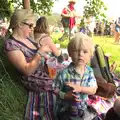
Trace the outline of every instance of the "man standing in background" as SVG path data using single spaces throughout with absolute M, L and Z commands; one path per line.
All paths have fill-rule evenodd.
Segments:
M 76 12 L 74 6 L 76 2 L 75 0 L 69 0 L 69 4 L 63 9 L 61 14 L 62 18 L 61 21 L 64 28 L 64 32 L 61 38 L 58 39 L 61 41 L 62 41 L 68 37 L 71 36 L 71 32 L 74 27 L 76 23 L 75 20 L 76 22 L 75 18 L 76 16 Z

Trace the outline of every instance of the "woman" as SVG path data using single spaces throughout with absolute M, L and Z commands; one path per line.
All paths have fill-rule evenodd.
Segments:
M 61 51 L 57 49 L 56 45 L 54 44 L 51 37 L 50 38 L 49 26 L 46 18 L 45 17 L 41 17 L 37 20 L 36 25 L 34 29 L 34 38 L 36 42 L 42 46 L 43 45 L 48 45 L 52 52 L 55 56 L 60 56 L 61 55 Z
M 53 106 L 54 100 L 52 90 L 52 79 L 49 77 L 48 72 L 46 65 L 43 65 L 41 61 L 43 57 L 45 57 L 47 53 L 47 52 L 51 52 L 51 50 L 47 45 L 39 47 L 36 43 L 29 39 L 30 34 L 33 32 L 34 24 L 34 19 L 35 19 L 34 15 L 31 10 L 23 9 L 17 9 L 13 14 L 11 18 L 10 23 L 9 29 L 12 29 L 12 33 L 10 37 L 9 38 L 5 40 L 4 49 L 5 47 L 5 52 L 7 56 L 10 61 L 17 69 L 21 74 L 22 82 L 29 92 L 28 95 L 28 101 L 26 107 L 25 116 L 24 120 L 54 120 Z

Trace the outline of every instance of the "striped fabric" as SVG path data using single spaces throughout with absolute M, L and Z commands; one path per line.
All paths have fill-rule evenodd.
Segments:
M 55 120 L 54 115 L 54 111 L 53 107 L 54 109 L 54 103 L 53 105 L 54 101 L 54 97 L 52 92 L 40 92 L 42 93 L 29 92 L 28 97 L 27 106 L 26 104 L 25 119 L 23 120 Z

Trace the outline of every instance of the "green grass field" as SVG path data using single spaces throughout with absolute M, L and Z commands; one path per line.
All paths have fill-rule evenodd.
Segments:
M 108 53 L 112 56 L 110 57 L 109 61 L 111 65 L 114 61 L 115 61 L 117 65 L 116 73 L 117 71 L 117 74 L 120 70 L 120 66 L 119 68 L 120 64 L 120 52 L 119 54 L 120 49 L 120 45 L 118 44 L 114 44 L 114 40 L 113 36 L 94 36 L 93 38 L 94 44 L 97 44 L 101 46 L 105 54 Z M 63 41 L 59 42 L 61 41 L 58 41 L 58 38 L 62 35 L 60 34 L 53 34 L 52 36 L 55 43 L 59 43 L 60 44 L 62 48 L 66 48 L 69 41 L 67 40 Z

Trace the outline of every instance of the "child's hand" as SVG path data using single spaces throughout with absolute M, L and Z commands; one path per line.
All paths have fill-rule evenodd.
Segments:
M 66 93 L 65 96 L 65 100 L 76 101 L 76 102 L 80 102 L 79 98 L 80 97 L 76 95 L 72 92 L 74 91 L 70 91 Z
M 66 82 L 66 85 L 74 89 L 73 92 L 81 92 L 81 86 L 73 83 L 71 82 Z

